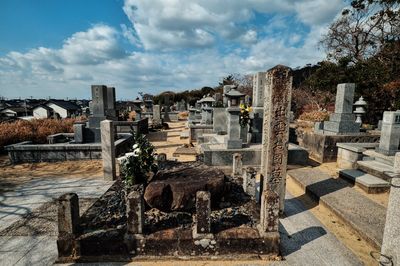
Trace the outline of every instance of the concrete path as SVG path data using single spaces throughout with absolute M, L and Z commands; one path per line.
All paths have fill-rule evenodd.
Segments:
M 109 181 L 103 181 L 100 177 L 99 179 L 85 178 L 43 178 L 36 179 L 0 193 L 0 232 L 44 204 L 50 202 L 65 193 L 73 192 L 78 194 L 79 198 L 98 198 L 114 183 Z M 0 265 L 49 265 L 53 263 L 57 256 L 57 250 L 54 236 L 44 235 L 38 235 L 36 236 L 0 236 Z
M 381 250 L 386 213 L 386 208 L 382 206 L 351 188 L 350 184 L 346 181 L 342 179 L 335 179 L 318 169 L 308 168 L 302 168 L 288 171 L 288 175 L 296 182 L 311 196 L 324 204 L 356 231 L 377 250 Z

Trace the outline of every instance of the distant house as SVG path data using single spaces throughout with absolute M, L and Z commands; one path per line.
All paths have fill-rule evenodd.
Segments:
M 39 119 L 49 118 L 53 116 L 54 112 L 53 109 L 46 105 L 39 105 L 33 108 L 33 114 L 34 118 Z
M 32 115 L 32 111 L 29 109 L 22 107 L 7 107 L 9 108 L 2 109 L 0 112 L 1 116 L 12 117 L 17 117 L 28 116 Z
M 58 116 L 60 118 L 69 118 L 73 115 L 79 115 L 81 112 L 81 108 L 72 102 L 60 100 L 51 100 L 46 103 L 46 106 L 52 109 L 54 113 L 54 115 Z

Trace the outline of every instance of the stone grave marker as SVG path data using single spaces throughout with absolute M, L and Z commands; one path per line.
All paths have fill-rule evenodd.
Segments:
M 292 76 L 291 69 L 285 66 L 279 65 L 267 71 L 267 82 L 271 85 L 266 87 L 265 96 L 263 134 L 261 160 L 261 172 L 263 179 L 261 201 L 260 226 L 261 233 L 266 233 L 276 231 L 279 219 L 279 213 L 282 213 L 284 208 L 286 170 L 287 164 L 289 137 L 289 115 L 291 99 L 292 81 Z

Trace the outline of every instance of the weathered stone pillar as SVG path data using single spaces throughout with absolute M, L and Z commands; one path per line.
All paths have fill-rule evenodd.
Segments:
M 127 232 L 130 234 L 143 234 L 144 220 L 144 202 L 142 194 L 140 190 L 138 191 L 133 191 L 128 195 L 127 200 Z
M 196 217 L 194 231 L 194 236 L 195 238 L 211 236 L 211 196 L 210 192 L 206 191 L 198 191 L 196 194 Z
M 383 256 L 381 258 L 381 265 L 400 265 L 400 152 L 395 154 L 394 169 L 397 175 L 392 178 L 388 204 L 386 216 L 386 221 L 384 231 L 382 246 L 381 252 Z
M 248 167 L 244 169 L 243 174 L 243 188 L 244 192 L 245 192 L 253 198 L 257 197 L 256 196 L 256 175 L 257 173 L 255 169 L 251 167 Z
M 284 207 L 287 159 L 288 153 L 289 131 L 289 115 L 291 99 L 292 81 L 292 76 L 291 69 L 285 66 L 279 65 L 267 71 L 267 91 L 265 91 L 264 118 L 263 128 L 262 155 L 261 159 L 262 165 L 261 173 L 263 176 L 263 183 L 262 187 L 260 220 L 262 233 L 266 233 L 278 230 L 279 213 L 283 212 Z
M 116 180 L 116 173 L 115 150 L 115 145 L 114 141 L 115 131 L 113 123 L 111 120 L 105 120 L 100 122 L 101 134 L 102 157 L 103 163 L 103 172 L 105 180 Z
M 74 244 L 75 238 L 79 231 L 79 199 L 76 193 L 68 193 L 63 195 L 58 198 L 58 234 L 57 245 L 59 257 L 68 257 L 73 256 L 76 252 L 76 248 Z
M 242 167 L 243 169 L 242 160 L 242 155 L 239 153 L 234 153 L 233 156 L 233 165 L 232 169 L 233 173 L 233 176 L 240 175 L 242 175 Z

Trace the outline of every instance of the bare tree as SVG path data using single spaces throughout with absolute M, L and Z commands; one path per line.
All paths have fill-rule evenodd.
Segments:
M 328 32 L 323 38 L 321 42 L 322 46 L 328 51 L 328 57 L 338 60 L 341 58 L 347 57 L 351 62 L 356 63 L 364 60 L 374 55 L 389 41 L 397 41 L 400 37 L 400 0 L 359 0 L 351 2 L 351 8 L 344 9 L 341 16 L 331 25 Z

